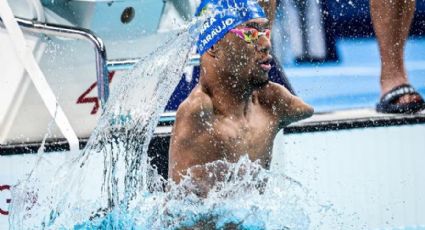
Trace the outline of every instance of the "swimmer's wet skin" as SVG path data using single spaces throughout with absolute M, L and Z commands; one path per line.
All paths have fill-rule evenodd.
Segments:
M 270 51 L 271 47 L 268 21 L 263 10 L 256 0 L 208 0 L 202 2 L 197 12 L 206 16 L 205 23 L 201 30 L 198 43 L 198 51 L 201 55 L 201 74 L 199 83 L 178 109 L 171 139 L 169 155 L 169 177 L 177 183 L 189 172 L 194 182 L 202 184 L 195 193 L 202 197 L 206 197 L 209 189 L 213 186 L 215 181 L 208 179 L 213 175 L 219 174 L 223 169 L 217 168 L 212 170 L 201 167 L 205 164 L 221 160 L 233 163 L 238 161 L 241 156 L 247 155 L 251 161 L 259 161 L 262 167 L 268 169 L 270 165 L 273 141 L 277 133 L 285 126 L 293 122 L 309 117 L 313 114 L 313 109 L 299 98 L 291 94 L 281 85 L 269 82 L 268 77 L 271 59 Z

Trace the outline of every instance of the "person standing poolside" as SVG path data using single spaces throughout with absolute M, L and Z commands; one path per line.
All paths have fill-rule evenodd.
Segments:
M 178 108 L 171 138 L 169 154 L 169 178 L 178 183 L 191 168 L 191 176 L 197 181 L 208 181 L 208 175 L 202 166 L 215 161 L 222 160 L 233 163 L 238 161 L 242 155 L 247 155 L 251 161 L 258 161 L 267 170 L 270 166 L 273 143 L 276 134 L 284 127 L 293 122 L 309 117 L 313 114 L 313 109 L 299 98 L 293 95 L 281 85 L 269 81 L 268 74 L 271 67 L 271 50 L 269 23 L 263 10 L 256 0 L 211 0 L 201 2 L 198 13 L 207 13 L 207 19 L 201 30 L 198 43 L 198 50 L 201 56 L 201 74 L 199 83 L 193 90 L 188 97 Z M 196 193 L 200 196 L 205 197 L 214 180 Z
M 374 30 L 378 40 L 381 59 L 381 74 L 380 78 L 381 94 L 381 99 L 376 108 L 378 112 L 389 113 L 414 113 L 419 111 L 425 109 L 425 103 L 422 97 L 409 84 L 404 62 L 404 48 L 406 40 L 408 36 L 415 9 L 415 0 L 393 1 L 395 0 L 370 0 L 370 6 L 372 19 Z

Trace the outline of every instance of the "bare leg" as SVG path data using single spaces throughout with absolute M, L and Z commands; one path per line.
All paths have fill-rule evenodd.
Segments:
M 380 78 L 381 92 L 381 96 L 395 87 L 408 82 L 407 74 L 404 63 L 404 46 L 409 33 L 410 27 L 415 9 L 415 0 L 370 0 L 371 12 L 372 20 L 376 36 L 377 36 L 381 58 L 381 74 Z M 420 97 L 416 95 L 404 95 L 395 103 L 406 103 L 418 100 Z

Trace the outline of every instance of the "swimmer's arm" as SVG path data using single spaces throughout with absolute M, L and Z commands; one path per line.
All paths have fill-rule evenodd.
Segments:
M 268 108 L 270 112 L 275 118 L 279 123 L 280 127 L 286 126 L 293 122 L 295 122 L 309 117 L 313 115 L 314 110 L 311 106 L 307 104 L 300 98 L 291 94 L 286 88 L 276 83 L 270 82 L 261 89 L 259 91 L 259 101 Z

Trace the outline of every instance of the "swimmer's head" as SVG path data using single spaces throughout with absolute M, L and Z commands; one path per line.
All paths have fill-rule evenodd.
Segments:
M 203 54 L 227 34 L 230 30 L 243 23 L 252 19 L 259 18 L 266 18 L 265 12 L 258 3 L 258 0 L 202 0 L 202 1 L 196 12 L 195 16 L 204 16 L 205 20 L 200 29 L 200 34 L 197 43 L 197 47 L 199 54 Z

